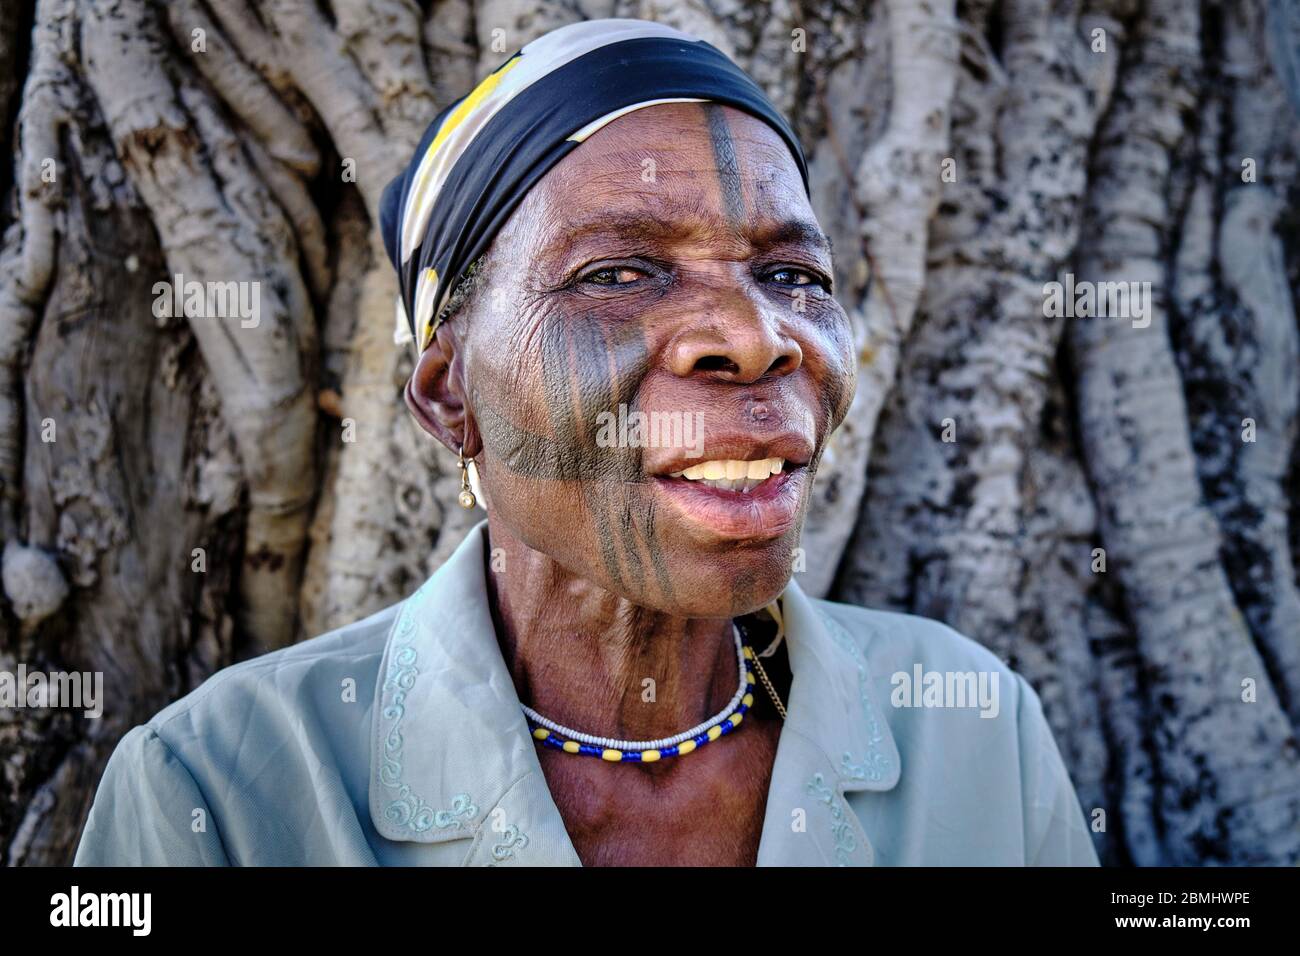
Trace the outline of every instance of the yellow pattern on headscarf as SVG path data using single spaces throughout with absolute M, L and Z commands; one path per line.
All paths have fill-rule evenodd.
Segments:
M 494 90 L 506 73 L 521 61 L 521 55 L 517 54 L 486 77 L 475 88 L 453 111 L 442 125 L 426 153 L 421 180 L 416 187 L 421 189 L 434 165 L 428 160 L 442 145 L 454 129 Z

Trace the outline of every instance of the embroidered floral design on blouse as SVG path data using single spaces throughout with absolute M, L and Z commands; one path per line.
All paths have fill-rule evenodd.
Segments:
M 869 739 L 867 751 L 861 760 L 855 760 L 852 754 L 846 750 L 841 757 L 841 768 L 846 775 L 854 779 L 878 782 L 888 774 L 891 768 L 891 758 L 879 747 L 885 736 L 872 700 L 865 656 L 860 646 L 834 618 L 819 609 L 817 610 L 827 629 L 837 644 L 853 657 L 857 668 L 859 694 L 863 712 L 867 725 Z
M 467 793 L 456 794 L 453 800 L 451 809 L 438 811 L 434 816 L 434 826 L 440 829 L 445 829 L 449 828 L 458 829 L 462 826 L 461 817 L 471 820 L 477 815 L 478 810 Z
M 831 827 L 835 843 L 835 855 L 838 866 L 848 866 L 851 861 L 851 855 L 857 847 L 857 841 L 852 828 L 846 816 L 842 802 L 825 782 L 822 774 L 818 771 L 807 784 L 807 791 L 816 797 L 828 806 L 832 820 Z
M 493 861 L 489 866 L 495 866 L 507 860 L 514 855 L 515 850 L 522 849 L 528 845 L 528 837 L 516 826 L 510 823 L 501 832 L 501 842 L 495 843 L 491 848 L 491 854 Z
M 404 741 L 401 729 L 406 695 L 412 689 L 419 674 L 416 649 L 411 645 L 415 632 L 416 614 L 428 592 L 426 586 L 421 588 L 406 602 L 393 637 L 394 651 L 383 687 L 384 694 L 392 693 L 391 700 L 382 711 L 384 717 L 393 722 L 384 742 L 384 753 L 379 771 L 380 783 L 396 795 L 383 810 L 385 818 L 398 826 L 422 833 L 431 829 L 460 829 L 464 821 L 473 820 L 479 811 L 468 794 L 459 794 L 454 797 L 450 809 L 439 809 L 430 805 L 408 785 L 402 782 L 402 753 Z

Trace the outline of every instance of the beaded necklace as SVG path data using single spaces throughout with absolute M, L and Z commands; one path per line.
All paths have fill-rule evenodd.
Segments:
M 731 700 L 718 714 L 698 725 L 671 737 L 648 741 L 631 741 L 598 736 L 574 730 L 546 718 L 528 706 L 521 705 L 532 731 L 532 736 L 544 746 L 574 754 L 597 757 L 610 762 L 653 762 L 664 758 L 685 755 L 732 732 L 740 725 L 752 704 L 756 668 L 781 717 L 785 719 L 785 709 L 751 647 L 744 643 L 739 629 L 733 621 L 733 637 L 737 654 L 739 685 Z

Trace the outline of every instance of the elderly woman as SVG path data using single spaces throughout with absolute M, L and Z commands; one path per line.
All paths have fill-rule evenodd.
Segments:
M 460 457 L 462 504 L 488 513 L 447 562 L 409 599 L 344 629 L 224 670 L 124 738 L 110 760 L 77 855 L 78 864 L 754 865 L 1096 864 L 1084 818 L 1033 690 L 991 654 L 937 622 L 809 599 L 790 576 L 821 453 L 852 400 L 856 375 L 849 323 L 832 295 L 830 247 L 809 204 L 805 161 L 794 133 L 752 81 L 714 47 L 662 25 L 608 19 L 566 26 L 530 43 L 432 123 L 409 168 L 385 193 L 385 239 L 401 280 L 401 322 L 418 356 L 405 398 L 420 426 Z

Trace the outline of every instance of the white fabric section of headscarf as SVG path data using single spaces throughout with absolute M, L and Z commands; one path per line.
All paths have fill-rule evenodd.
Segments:
M 414 340 L 407 317 L 406 312 L 401 296 L 397 295 L 395 299 L 395 323 L 393 339 L 395 345 L 403 345 Z
M 696 97 L 679 97 L 675 98 L 661 98 L 637 103 L 611 112 L 601 117 L 569 136 L 568 140 L 582 143 L 596 132 L 614 120 L 637 110 L 651 106 L 672 103 L 706 102 L 706 100 Z

